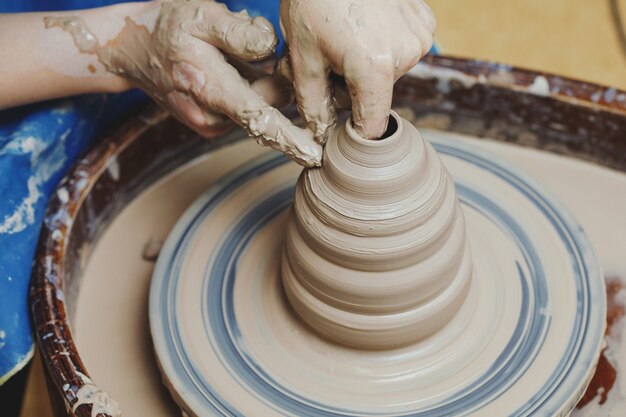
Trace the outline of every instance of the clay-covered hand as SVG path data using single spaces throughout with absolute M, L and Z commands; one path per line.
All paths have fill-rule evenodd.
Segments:
M 247 130 L 257 141 L 285 153 L 290 157 L 305 166 L 320 165 L 322 154 L 321 146 L 315 142 L 310 131 L 297 127 L 262 97 L 227 60 L 226 56 L 243 61 L 255 61 L 271 55 L 277 43 L 275 31 L 270 22 L 261 17 L 251 18 L 246 12 L 232 13 L 223 4 L 208 0 L 165 0 L 154 3 L 159 8 L 153 30 L 127 17 L 125 26 L 116 38 L 101 46 L 95 39 L 89 52 L 95 53 L 109 71 L 129 79 L 134 85 L 143 89 L 176 117 L 203 135 L 211 135 L 215 112 L 225 114 Z
M 421 0 L 281 0 L 281 23 L 289 48 L 290 63 L 281 63 L 284 72 L 292 74 L 299 109 L 309 128 L 314 131 L 317 140 L 323 143 L 325 130 L 335 121 L 335 111 L 332 96 L 332 84 L 329 77 L 331 71 L 344 77 L 350 92 L 355 130 L 366 138 L 380 138 L 386 130 L 391 106 L 393 85 L 398 78 L 408 72 L 431 47 L 436 23 L 430 7 Z

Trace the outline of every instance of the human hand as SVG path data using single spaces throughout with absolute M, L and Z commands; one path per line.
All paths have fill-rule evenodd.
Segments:
M 266 101 L 260 93 L 254 90 L 225 57 L 243 61 L 255 61 L 272 55 L 277 42 L 277 37 L 271 24 L 262 17 L 250 18 L 247 13 L 231 13 L 223 4 L 208 0 L 164 0 L 152 2 L 151 18 L 132 16 L 126 18 L 125 25 L 116 37 L 102 46 L 80 18 L 72 17 L 48 19 L 46 27 L 59 27 L 71 33 L 81 52 L 95 54 L 108 71 L 128 79 L 133 85 L 142 89 L 177 118 L 202 135 L 211 136 L 214 124 L 220 120 L 216 113 L 225 114 L 241 126 L 259 142 L 283 152 L 304 166 L 320 165 L 322 154 L 321 146 L 315 142 L 310 131 L 299 128 Z
M 413 67 L 432 45 L 436 21 L 430 8 L 421 0 L 281 0 L 281 25 L 289 47 L 289 63 L 281 62 L 283 71 L 294 80 L 298 106 L 301 114 L 319 142 L 323 143 L 326 130 L 335 122 L 335 111 L 332 94 L 332 83 L 329 77 L 331 71 L 345 78 L 352 101 L 353 123 L 357 132 L 367 138 L 380 138 L 386 130 L 391 107 L 393 88 L 395 81 Z

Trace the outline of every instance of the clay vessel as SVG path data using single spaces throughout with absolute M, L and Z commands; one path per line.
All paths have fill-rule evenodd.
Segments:
M 454 183 L 432 146 L 425 141 L 414 126 L 392 113 L 387 137 L 379 140 L 367 140 L 357 134 L 348 120 L 332 131 L 325 147 L 323 168 L 304 170 L 298 181 L 282 261 L 282 277 L 287 296 L 298 315 L 322 335 L 338 343 L 361 349 L 386 349 L 410 344 L 431 335 L 451 320 L 463 303 L 471 282 L 472 268 L 471 252 L 466 238 L 464 219 L 457 197 Z

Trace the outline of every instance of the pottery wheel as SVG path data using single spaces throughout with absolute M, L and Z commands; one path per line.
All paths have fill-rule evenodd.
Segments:
M 150 297 L 150 324 L 157 357 L 168 388 L 186 414 L 198 416 L 441 416 L 474 415 L 489 416 L 566 415 L 575 405 L 593 373 L 601 345 L 605 319 L 604 282 L 590 246 L 579 226 L 561 205 L 522 174 L 462 144 L 430 138 L 455 180 L 465 218 L 474 261 L 473 282 L 460 312 L 443 329 L 427 339 L 403 348 L 375 351 L 359 350 L 341 346 L 319 336 L 297 317 L 285 297 L 280 277 L 280 264 L 285 228 L 295 183 L 302 168 L 278 156 L 264 157 L 236 172 L 201 196 L 177 223 L 161 252 L 153 278 Z

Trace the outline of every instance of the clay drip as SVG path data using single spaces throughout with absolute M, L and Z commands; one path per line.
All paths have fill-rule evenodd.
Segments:
M 389 138 L 377 141 L 367 140 L 356 134 L 350 121 L 332 131 L 325 147 L 323 168 L 305 169 L 298 179 L 282 260 L 282 277 L 287 296 L 298 315 L 319 333 L 336 342 L 356 348 L 385 349 L 410 344 L 433 334 L 453 318 L 464 301 L 471 281 L 472 269 L 471 253 L 465 234 L 465 225 L 453 181 L 432 147 L 411 124 L 392 113 L 398 128 Z

